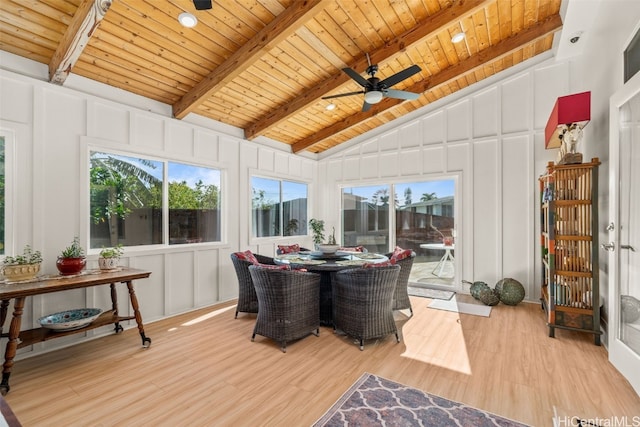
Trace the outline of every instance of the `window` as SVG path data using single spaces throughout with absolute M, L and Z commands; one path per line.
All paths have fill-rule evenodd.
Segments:
M 251 177 L 252 191 L 252 237 L 296 236 L 307 234 L 307 184 L 302 183 L 257 177 Z
M 623 55 L 624 61 L 624 83 L 630 80 L 640 69 L 640 29 L 634 36 L 631 41 L 627 47 L 624 51 Z
M 220 170 L 109 153 L 94 151 L 90 153 L 90 211 L 91 215 L 90 248 L 118 245 L 133 246 L 169 243 L 176 244 L 221 241 L 220 198 Z M 168 203 L 166 209 L 163 202 L 166 190 Z M 168 225 L 167 237 L 164 232 L 165 217 Z
M 452 239 L 455 233 L 454 212 L 454 180 L 449 180 L 420 182 L 398 184 L 394 186 L 396 193 L 402 195 L 396 211 L 395 235 L 397 244 L 404 248 L 410 248 L 420 253 L 420 244 L 431 243 L 443 244 L 444 240 Z
M 220 232 L 221 228 L 220 209 L 220 171 L 218 170 L 177 163 L 169 163 L 168 173 L 169 177 L 169 244 L 210 242 L 221 241 Z
M 413 264 L 434 263 L 430 268 L 422 269 L 430 273 L 422 277 L 414 277 L 421 269 L 417 268 L 412 269 L 411 281 L 449 285 L 453 284 L 453 263 L 444 264 L 440 263 L 445 245 L 452 251 L 455 244 L 456 229 L 454 215 L 455 183 L 453 179 L 406 183 L 342 188 L 342 214 L 343 232 L 340 244 L 347 246 L 363 245 L 370 251 L 385 253 L 397 246 L 416 251 L 417 257 Z
M 387 252 L 389 245 L 389 217 L 390 209 L 389 202 L 391 191 L 391 186 L 381 186 L 353 187 L 343 189 L 342 196 L 343 234 L 341 244 L 345 246 L 365 246 L 369 251 L 378 252 Z

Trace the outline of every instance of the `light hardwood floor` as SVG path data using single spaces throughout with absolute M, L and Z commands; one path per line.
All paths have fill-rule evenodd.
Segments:
M 429 299 L 411 297 L 415 316 L 396 315 L 403 340 L 397 345 L 393 337 L 367 342 L 363 352 L 347 337 L 334 334 L 331 328 L 321 328 L 320 337 L 311 336 L 288 345 L 285 355 L 273 341 L 258 336 L 255 342 L 250 342 L 255 316 L 243 314 L 234 320 L 234 305 L 220 305 L 145 325 L 146 333 L 153 341 L 150 349 L 143 349 L 136 328 L 42 355 L 16 361 L 11 378 L 11 390 L 5 398 L 25 427 L 38 426 L 311 426 L 363 372 L 368 372 L 516 420 L 535 426 L 552 426 L 555 413 L 566 426 L 571 417 L 610 419 L 640 415 L 640 399 L 628 383 L 608 362 L 605 349 L 594 345 L 590 335 L 557 330 L 555 339 L 548 337 L 540 305 L 523 303 L 515 307 L 497 305 L 488 318 L 428 309 Z

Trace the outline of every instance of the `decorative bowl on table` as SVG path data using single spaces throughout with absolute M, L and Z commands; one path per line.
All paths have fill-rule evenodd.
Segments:
M 91 323 L 99 317 L 103 310 L 96 308 L 83 308 L 81 309 L 77 309 L 69 310 L 52 314 L 39 318 L 38 321 L 42 327 L 57 331 L 65 331 L 83 328 Z
M 318 244 L 317 246 L 318 250 L 325 254 L 334 254 L 340 247 L 340 245 L 334 244 Z

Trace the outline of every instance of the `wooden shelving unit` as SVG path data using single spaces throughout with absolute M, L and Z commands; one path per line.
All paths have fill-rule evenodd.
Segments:
M 562 165 L 548 164 L 546 173 L 540 179 L 542 274 L 541 298 L 542 306 L 546 314 L 550 337 L 554 337 L 556 328 L 580 331 L 594 334 L 595 345 L 600 345 L 600 314 L 598 272 L 598 240 L 597 231 L 598 217 L 597 204 L 599 159 L 595 158 L 589 163 Z

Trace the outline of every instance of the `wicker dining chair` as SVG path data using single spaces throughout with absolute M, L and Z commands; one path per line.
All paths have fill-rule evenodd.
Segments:
M 276 255 L 282 255 L 287 253 L 308 252 L 311 250 L 304 247 L 299 247 L 299 245 L 278 245 L 278 247 L 276 250 Z M 297 248 L 297 250 L 294 249 Z
M 237 306 L 235 314 L 235 318 L 237 318 L 239 312 L 252 313 L 258 313 L 258 302 L 253 282 L 248 269 L 253 263 L 250 261 L 245 259 L 241 259 L 235 252 L 230 255 L 237 276 L 239 289 Z M 273 258 L 263 255 L 257 254 L 253 254 L 259 263 L 269 265 L 276 265 Z
M 319 297 L 320 275 L 315 273 L 268 268 L 256 264 L 248 268 L 254 283 L 259 304 L 259 308 L 253 333 L 251 338 L 253 342 L 257 334 L 274 340 L 280 343 L 282 352 L 286 353 L 286 343 L 312 334 L 319 336 L 320 317 L 319 312 Z
M 395 265 L 390 266 L 348 269 L 335 274 L 334 295 L 334 328 L 346 334 L 359 340 L 360 351 L 364 349 L 364 340 L 381 337 L 390 334 L 395 334 L 397 342 L 400 342 L 392 308 L 394 289 L 402 267 Z
M 393 310 L 398 310 L 409 309 L 412 316 L 413 313 L 408 291 L 408 284 L 411 271 L 416 255 L 415 251 L 411 251 L 411 255 L 405 258 L 392 262 L 401 267 L 401 270 L 397 281 L 393 299 Z M 388 258 L 392 259 L 394 253 L 393 252 L 385 254 Z

